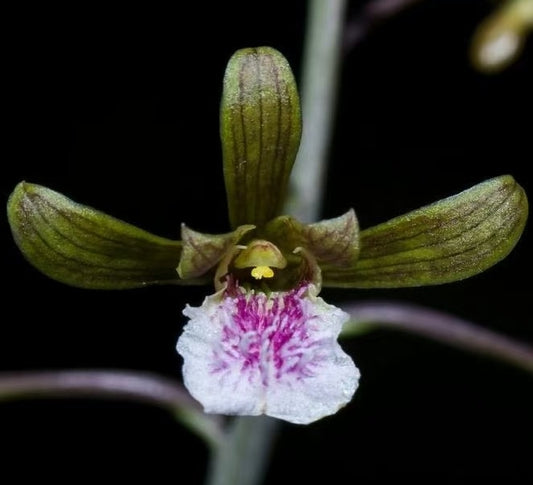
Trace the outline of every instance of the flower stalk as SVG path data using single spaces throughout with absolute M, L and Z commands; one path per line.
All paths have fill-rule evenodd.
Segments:
M 280 428 L 280 421 L 274 419 L 267 416 L 241 416 L 234 419 L 226 431 L 223 444 L 215 449 L 208 467 L 207 485 L 255 485 L 263 483 L 268 466 L 268 462 L 274 442 Z
M 173 413 L 179 421 L 214 447 L 222 446 L 223 431 L 221 419 L 217 416 L 204 414 L 199 405 L 187 392 L 179 382 L 149 373 L 108 369 L 110 370 L 69 370 L 47 371 L 25 371 L 0 373 L 0 402 L 5 402 L 23 399 L 88 398 L 110 399 L 139 402 L 157 406 L 168 410 Z
M 355 303 L 343 306 L 344 310 L 350 314 L 351 320 L 343 329 L 343 338 L 358 334 L 362 331 L 369 331 L 376 328 L 384 328 L 403 331 L 422 336 L 432 340 L 493 358 L 522 369 L 533 374 L 533 347 L 524 343 L 479 326 L 460 318 L 443 312 L 420 306 L 384 301 L 367 301 L 359 303 Z
M 333 0 L 329 1 L 311 0 L 309 4 L 302 68 L 301 94 L 302 98 L 302 110 L 304 122 L 302 140 L 293 172 L 292 181 L 292 192 L 287 203 L 287 211 L 301 221 L 310 222 L 319 219 L 325 185 L 327 158 L 332 135 L 334 115 L 336 106 L 338 82 L 342 51 L 342 38 L 344 26 L 344 17 L 347 4 L 346 0 Z

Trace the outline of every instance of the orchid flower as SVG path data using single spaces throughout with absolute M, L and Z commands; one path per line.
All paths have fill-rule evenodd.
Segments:
M 231 230 L 224 234 L 205 234 L 181 225 L 181 240 L 171 240 L 157 236 L 70 199 L 46 187 L 24 182 L 17 185 L 8 202 L 8 215 L 14 239 L 27 260 L 46 275 L 66 284 L 93 289 L 125 289 L 161 284 L 189 285 L 210 284 L 214 288 L 199 307 L 187 306 L 182 313 L 189 319 L 176 346 L 183 359 L 183 377 L 186 388 L 204 407 L 205 412 L 232 415 L 267 415 L 303 425 L 334 413 L 350 402 L 358 386 L 359 372 L 351 357 L 342 350 L 337 339 L 349 315 L 320 298 L 321 288 L 389 288 L 440 284 L 460 280 L 482 272 L 505 257 L 517 243 L 526 223 L 528 208 L 525 192 L 509 174 L 493 178 L 453 196 L 361 231 L 352 208 L 337 218 L 306 224 L 282 213 L 301 136 L 301 117 L 298 93 L 291 68 L 281 53 L 269 47 L 241 49 L 232 56 L 226 68 L 221 107 L 221 133 L 224 174 Z

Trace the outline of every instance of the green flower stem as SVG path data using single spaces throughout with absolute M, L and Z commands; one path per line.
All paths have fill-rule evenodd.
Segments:
M 457 347 L 494 358 L 533 373 L 533 347 L 446 313 L 415 305 L 382 301 L 374 302 L 368 301 L 350 305 L 343 305 L 343 310 L 350 314 L 351 320 L 343 329 L 342 337 L 357 336 L 375 328 L 389 328 L 405 331 Z
M 249 417 L 234 418 L 222 446 L 215 449 L 210 464 L 207 483 L 211 485 L 254 485 L 262 483 L 273 441 L 279 428 L 279 421 L 265 416 Z
M 221 421 L 217 416 L 203 414 L 200 406 L 179 383 L 169 379 L 143 372 L 104 370 L 85 370 L 81 371 L 25 371 L 0 373 L 0 402 L 5 402 L 23 399 L 68 398 L 121 399 L 155 405 L 170 410 L 186 426 L 214 447 L 222 443 L 222 434 Z
M 310 0 L 309 5 L 307 31 L 302 69 L 301 93 L 303 128 L 302 140 L 291 179 L 293 193 L 289 199 L 288 211 L 300 221 L 313 222 L 319 218 L 325 183 L 327 154 L 330 144 L 337 92 L 339 67 L 341 58 L 342 38 L 346 0 Z
M 333 113 L 337 89 L 337 81 L 341 47 L 341 34 L 344 22 L 345 0 L 310 0 L 302 70 L 302 80 L 300 88 L 302 94 L 303 136 L 298 155 L 291 177 L 291 191 L 286 212 L 293 214 L 298 220 L 314 222 L 318 219 L 324 186 L 328 147 L 331 136 Z M 213 453 L 206 485 L 257 485 L 261 483 L 273 440 L 280 427 L 280 421 L 266 417 L 236 417 L 233 422 L 231 429 L 223 447 Z

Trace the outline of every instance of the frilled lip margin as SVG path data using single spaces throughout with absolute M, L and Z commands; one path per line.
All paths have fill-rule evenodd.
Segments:
M 306 424 L 335 413 L 350 401 L 358 386 L 360 374 L 351 358 L 341 349 L 337 339 L 343 325 L 349 318 L 348 314 L 317 297 L 315 287 L 310 284 L 304 284 L 287 292 L 274 292 L 267 294 L 237 287 L 230 291 L 225 290 L 206 298 L 200 307 L 187 306 L 183 313 L 190 319 L 178 341 L 177 349 L 184 360 L 183 370 L 184 382 L 189 391 L 204 407 L 205 412 L 232 415 L 257 415 L 264 414 L 298 424 Z

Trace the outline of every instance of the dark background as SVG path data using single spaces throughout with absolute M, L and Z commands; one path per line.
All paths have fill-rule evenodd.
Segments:
M 306 10 L 305 1 L 213 4 L 180 2 L 171 10 L 151 8 L 50 10 L 14 11 L 3 76 L 7 81 L 1 192 L 4 201 L 20 179 L 41 184 L 163 236 L 177 238 L 181 221 L 202 232 L 228 231 L 218 132 L 218 107 L 225 64 L 233 52 L 241 47 L 271 45 L 285 54 L 299 78 Z M 364 41 L 344 56 L 324 216 L 333 217 L 354 206 L 363 228 L 464 189 L 493 176 L 510 172 L 531 195 L 531 97 L 533 54 L 531 39 L 520 59 L 500 75 L 488 76 L 475 72 L 468 60 L 469 41 L 476 26 L 491 10 L 492 1 L 425 1 L 375 28 Z M 338 414 L 306 427 L 285 425 L 276 446 L 266 484 L 295 478 L 305 483 L 322 475 L 331 483 L 378 484 L 394 479 L 440 483 L 480 483 L 493 476 L 505 483 L 526 483 L 533 478 L 533 381 L 530 375 L 509 366 L 405 334 L 381 331 L 344 344 L 364 376 L 353 402 Z M 78 290 L 46 279 L 24 261 L 11 239 L 7 222 L 2 214 L 3 319 L 0 328 L 0 369 L 116 368 L 146 370 L 179 379 L 181 363 L 174 346 L 185 320 L 180 313 L 186 302 L 198 306 L 210 288 L 157 288 L 116 292 Z M 76 481 L 80 478 L 119 477 L 122 481 L 151 476 L 147 483 L 202 483 L 207 452 L 200 440 L 186 432 L 168 413 L 142 404 L 83 401 L 36 401 L 0 405 L 0 429 L 4 448 L 0 456 L 2 475 L 14 471 L 18 477 Z M 532 234 L 529 226 L 512 255 L 492 269 L 467 281 L 438 287 L 379 291 L 322 291 L 329 302 L 385 298 L 430 305 L 525 341 L 533 342 L 531 312 Z M 348 18 L 355 16 L 365 2 L 350 2 Z

